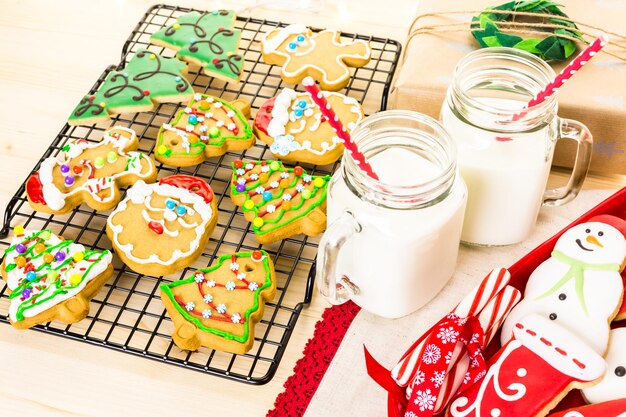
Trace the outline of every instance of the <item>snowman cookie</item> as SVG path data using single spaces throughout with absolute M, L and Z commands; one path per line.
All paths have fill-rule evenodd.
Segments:
M 143 153 L 137 151 L 139 143 L 134 130 L 118 126 L 105 131 L 102 140 L 96 144 L 83 139 L 79 139 L 64 146 L 59 156 L 45 159 L 38 170 L 26 182 L 26 193 L 29 203 L 35 210 L 53 214 L 66 214 L 84 202 L 95 210 L 107 210 L 113 208 L 119 201 L 121 196 L 119 187 L 128 186 L 140 180 L 150 183 L 156 179 L 157 175 L 154 161 Z
M 359 39 L 346 41 L 341 39 L 339 32 L 327 30 L 315 33 L 305 26 L 300 24 L 293 24 L 286 27 L 274 29 L 264 35 L 261 41 L 261 51 L 264 61 L 269 64 L 280 65 L 282 79 L 291 84 L 300 83 L 305 77 L 310 76 L 319 82 L 322 89 L 333 91 L 339 90 L 348 84 L 350 77 L 349 67 L 363 67 L 371 60 L 371 48 L 368 42 Z
M 326 165 L 334 162 L 342 156 L 344 148 L 343 143 L 321 112 L 319 108 L 312 100 L 308 92 L 297 92 L 289 88 L 284 88 L 280 94 L 264 103 L 256 114 L 254 121 L 254 131 L 256 136 L 270 146 L 270 150 L 277 158 L 287 161 L 296 161 L 320 165 Z M 363 110 L 356 99 L 334 92 L 324 92 L 324 95 L 343 125 L 350 133 L 359 121 L 364 117 Z
M 600 382 L 596 385 L 582 390 L 583 396 L 588 403 L 599 403 L 622 398 L 626 398 L 626 328 L 611 329 L 609 347 L 605 359 L 607 363 L 607 369 L 606 373 Z
M 604 222 L 589 222 L 577 225 L 569 229 L 558 239 L 551 257 L 540 265 L 530 276 L 527 283 L 523 300 L 511 311 L 502 328 L 501 341 L 503 345 L 511 339 L 514 327 L 519 320 L 532 313 L 539 314 L 574 333 L 597 352 L 602 355 L 608 346 L 609 336 L 609 324 L 616 315 L 622 303 L 623 285 L 620 274 L 626 255 L 626 240 L 621 231 Z
M 155 276 L 166 275 L 189 266 L 202 252 L 217 222 L 217 202 L 209 185 L 204 181 L 195 177 L 181 174 L 163 178 L 157 183 L 150 184 L 140 181 L 128 190 L 126 197 L 109 216 L 106 230 L 116 252 L 123 262 L 138 273 Z

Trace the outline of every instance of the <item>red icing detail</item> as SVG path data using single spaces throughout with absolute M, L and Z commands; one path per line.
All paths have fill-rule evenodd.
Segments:
M 224 31 L 224 27 L 218 27 L 218 32 Z
M 75 166 L 74 166 L 72 170 L 73 170 L 74 174 L 79 175 L 81 175 L 83 171 L 82 167 L 77 165 Z
M 185 189 L 202 197 L 207 204 L 213 200 L 214 194 L 208 183 L 196 177 L 182 174 L 180 174 L 162 178 L 159 182 L 159 184 L 165 184 Z
M 150 93 L 150 91 L 146 89 L 146 90 L 143 91 L 143 95 L 146 96 L 148 96 Z
M 215 64 L 219 62 L 219 59 L 217 58 L 213 58 L 212 60 L 212 64 L 213 63 Z
M 496 137 L 496 141 L 501 142 L 505 142 L 512 141 L 513 139 L 509 137 Z
M 233 166 L 237 169 L 239 169 L 243 167 L 243 161 L 239 159 L 238 159 L 233 162 Z
M 552 346 L 552 343 L 546 339 L 542 337 L 541 339 L 540 337 L 540 341 L 546 345 L 548 346 Z
M 579 368 L 584 369 L 586 368 L 586 365 L 574 358 L 572 360 Z
M 273 97 L 263 103 L 263 104 L 259 109 L 255 117 L 254 122 L 254 126 L 259 130 L 267 135 L 268 134 L 267 129 L 272 118 L 271 113 L 274 107 L 275 97 Z
M 96 99 L 95 98 L 95 95 L 91 95 L 89 98 L 92 100 Z
M 161 235 L 164 231 L 163 225 L 158 222 L 152 221 L 151 220 L 148 224 L 148 227 L 154 232 L 159 235 Z
M 567 352 L 564 350 L 560 348 L 556 347 L 555 346 L 555 350 L 558 351 L 556 352 L 564 356 L 567 356 Z
M 301 176 L 303 174 L 303 170 L 302 167 L 298 166 L 297 165 L 294 169 L 294 175 L 299 176 Z
M 40 182 L 39 172 L 35 172 L 28 180 L 26 184 L 26 192 L 31 201 L 34 203 L 44 204 L 47 205 L 43 195 L 43 189 L 41 181 Z
M 532 336 L 536 336 L 537 334 L 537 333 L 529 329 L 527 329 L 526 332 Z
M 258 261 L 262 260 L 263 255 L 261 251 L 257 250 L 256 250 L 252 252 L 252 259 L 256 261 Z

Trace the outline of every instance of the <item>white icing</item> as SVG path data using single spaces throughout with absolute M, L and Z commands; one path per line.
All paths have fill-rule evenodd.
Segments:
M 306 120 L 302 119 L 300 121 L 300 126 L 297 128 L 295 128 L 291 129 L 290 133 L 292 134 L 296 134 L 300 133 L 305 130 L 306 124 Z
M 113 242 L 118 251 L 122 252 L 135 263 L 143 264 L 156 263 L 162 265 L 170 265 L 179 259 L 190 255 L 198 249 L 201 240 L 214 213 L 209 203 L 206 203 L 202 197 L 188 190 L 167 184 L 147 184 L 140 180 L 128 190 L 126 199 L 122 200 L 108 218 L 107 223 L 113 234 Z M 175 248 L 168 259 L 161 259 L 155 253 L 148 258 L 140 258 L 133 254 L 134 246 L 130 243 L 122 245 L 119 239 L 124 230 L 122 225 L 114 223 L 115 216 L 126 210 L 129 201 L 135 204 L 144 204 L 146 200 L 153 193 L 177 200 L 186 206 L 192 207 L 201 217 L 201 223 L 190 224 L 178 217 L 178 223 L 184 227 L 195 228 L 195 237 L 183 250 Z M 180 246 L 186 246 L 187 242 L 179 240 Z
M 304 34 L 308 32 L 308 28 L 304 25 L 300 24 L 292 24 L 284 28 L 274 30 L 265 35 L 262 40 L 263 50 L 266 53 L 277 52 L 277 51 L 281 44 L 285 42 L 289 37 L 293 35 Z M 267 39 L 269 34 L 274 33 L 276 34 L 270 39 Z
M 24 317 L 32 317 L 76 295 L 84 289 L 87 284 L 97 276 L 101 274 L 105 271 L 112 260 L 112 254 L 109 252 L 102 256 L 100 262 L 94 264 L 92 268 L 79 285 L 74 288 L 67 288 L 67 293 L 63 294 L 58 294 L 54 297 L 50 299 L 24 311 Z M 25 274 L 22 268 L 15 268 L 7 273 L 7 287 L 12 290 L 18 287 L 20 279 L 24 278 Z M 83 261 L 77 262 L 74 266 L 63 273 L 69 279 L 73 273 L 84 274 L 79 270 L 82 268 L 88 268 L 93 264 L 84 259 Z M 78 252 L 84 252 L 86 249 L 82 244 L 72 243 L 64 248 L 67 257 L 71 257 Z M 13 322 L 17 321 L 16 313 L 21 302 L 19 298 L 13 298 L 9 306 L 9 316 Z M 26 238 L 38 232 L 30 230 L 24 231 L 23 237 L 13 237 L 10 245 L 14 245 L 23 241 L 25 236 Z M 5 258 L 5 262 L 7 265 L 15 263 L 15 258 L 21 255 L 15 251 L 11 251 Z M 62 240 L 51 232 L 51 237 L 46 243 L 47 247 L 58 245 Z M 43 264 L 43 255 L 31 260 L 32 265 L 37 269 Z M 53 285 L 48 285 L 44 292 L 56 289 Z M 97 255 L 93 254 L 90 259 L 95 259 Z M 33 241 L 29 246 L 35 243 Z
M 607 401 L 616 400 L 622 398 L 626 398 L 626 375 L 621 377 L 615 374 L 615 369 L 621 366 L 626 368 L 626 328 L 619 328 L 611 331 L 609 347 L 605 359 L 607 363 L 607 370 L 603 378 L 598 384 L 582 390 L 583 395 L 588 402 L 593 403 L 599 403 Z
M 623 288 L 622 280 L 619 271 L 585 270 L 583 292 L 588 314 L 583 310 L 576 290 L 575 279 L 571 279 L 549 296 L 541 298 L 568 273 L 570 265 L 552 256 L 540 265 L 531 275 L 527 282 L 524 299 L 512 310 L 502 328 L 501 339 L 502 345 L 511 338 L 514 325 L 522 318 L 531 313 L 540 314 L 547 318 L 552 314 L 556 314 L 555 322 L 577 335 L 596 351 L 601 354 L 606 350 L 609 338 L 609 327 L 608 323 L 621 303 Z M 626 240 L 618 230 L 605 223 L 594 222 L 581 224 L 572 228 L 563 234 L 556 244 L 555 249 L 569 257 L 591 264 L 613 264 L 620 265 L 626 256 Z M 604 248 L 586 242 L 588 228 Z M 577 239 L 584 245 L 588 245 L 593 251 L 585 251 L 578 246 Z M 558 299 L 561 294 L 565 295 L 565 300 Z M 603 236 L 598 236 L 598 231 L 602 231 Z

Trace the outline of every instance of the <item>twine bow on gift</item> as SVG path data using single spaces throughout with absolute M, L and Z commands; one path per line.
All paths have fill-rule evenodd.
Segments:
M 482 351 L 486 337 L 479 321 L 475 316 L 463 317 L 450 313 L 442 319 L 428 331 L 418 339 L 417 344 L 424 342 L 418 367 L 410 397 L 406 399 L 404 388 L 397 385 L 389 370 L 385 368 L 372 357 L 368 350 L 364 347 L 367 371 L 370 376 L 389 393 L 388 410 L 389 416 L 403 415 L 407 417 L 428 417 L 434 414 L 438 396 L 442 388 L 446 375 L 455 364 L 450 362 L 458 343 L 470 358 L 470 366 L 458 391 L 462 392 L 480 380 L 486 373 L 486 365 Z

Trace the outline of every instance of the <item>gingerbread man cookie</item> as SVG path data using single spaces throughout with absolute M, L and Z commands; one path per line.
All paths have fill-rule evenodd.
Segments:
M 113 208 L 120 200 L 120 187 L 132 185 L 137 181 L 153 182 L 157 176 L 154 161 L 141 152 L 136 151 L 139 145 L 137 137 L 133 130 L 123 127 L 114 127 L 104 132 L 104 139 L 96 144 L 83 139 L 79 139 L 63 147 L 60 156 L 45 159 L 38 170 L 26 182 L 26 193 L 28 200 L 33 209 L 53 214 L 66 214 L 84 202 L 95 210 L 107 210 Z
M 326 229 L 326 216 L 325 212 L 327 188 L 331 176 L 311 176 L 300 166 L 291 169 L 286 168 L 278 161 L 266 161 L 246 162 L 237 159 L 233 164 L 233 176 L 231 186 L 231 198 L 236 205 L 242 207 L 245 218 L 252 223 L 252 228 L 259 243 L 264 244 L 274 242 L 301 233 L 314 237 Z
M 250 350 L 254 342 L 254 326 L 262 318 L 265 302 L 272 300 L 276 292 L 276 282 L 273 264 L 266 251 L 259 250 L 251 252 L 243 252 L 219 257 L 215 265 L 207 269 L 200 269 L 187 279 L 167 284 L 161 285 L 161 298 L 176 328 L 173 334 L 173 340 L 181 349 L 196 350 L 201 346 L 223 351 L 241 354 Z
M 321 112 L 319 108 L 312 100 L 308 92 L 298 92 L 286 87 L 280 94 L 264 103 L 256 114 L 254 121 L 254 131 L 256 136 L 270 146 L 270 150 L 277 158 L 288 161 L 297 161 L 320 165 L 326 165 L 334 162 L 342 156 L 344 148 L 343 143 Z M 335 92 L 323 92 L 326 98 L 343 125 L 351 132 L 359 121 L 364 117 L 363 111 L 357 100 Z
M 222 155 L 229 151 L 244 150 L 254 145 L 255 139 L 247 120 L 250 114 L 250 106 L 245 100 L 239 99 L 232 102 L 228 102 L 216 97 L 196 93 L 193 98 L 184 109 L 177 113 L 173 121 L 162 126 L 159 131 L 156 148 L 156 160 L 166 164 L 176 166 L 190 166 L 202 163 L 206 158 Z
M 364 40 L 355 40 L 345 41 L 341 39 L 339 32 L 326 30 L 314 34 L 309 28 L 300 24 L 293 24 L 283 28 L 276 28 L 265 34 L 261 41 L 261 51 L 264 61 L 269 64 L 281 65 L 281 78 L 289 83 L 294 84 L 300 83 L 306 76 L 311 76 L 319 82 L 322 89 L 336 91 L 344 87 L 348 84 L 350 77 L 349 67 L 364 67 L 371 59 L 371 49 L 369 43 Z
M 15 226 L 15 234 L 10 247 L 6 250 L 1 269 L 2 276 L 7 284 L 10 302 L 8 315 L 11 324 L 18 329 L 24 329 L 54 320 L 59 320 L 67 324 L 75 323 L 86 317 L 89 311 L 89 303 L 113 273 L 111 252 L 107 250 L 101 252 L 87 249 L 83 246 L 55 235 L 50 230 L 34 231 L 25 231 L 22 226 Z
M 158 183 L 150 184 L 140 181 L 128 190 L 126 198 L 122 200 L 108 218 L 106 232 L 116 252 L 123 262 L 136 272 L 155 276 L 166 275 L 188 266 L 201 254 L 217 222 L 217 202 L 210 187 L 204 180 L 191 176 L 181 174 L 163 178 Z
M 83 125 L 96 123 L 107 120 L 114 114 L 148 111 L 154 109 L 160 103 L 175 103 L 189 101 L 192 97 L 194 92 L 190 84 L 184 76 L 187 72 L 187 65 L 175 58 L 166 58 L 145 49 L 137 51 L 124 69 L 110 72 L 101 86 L 94 94 L 84 96 L 72 113 L 67 122 L 71 125 Z

